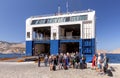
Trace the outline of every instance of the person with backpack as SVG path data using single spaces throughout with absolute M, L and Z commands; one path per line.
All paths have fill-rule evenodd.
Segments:
M 67 67 L 68 63 L 68 58 L 66 54 L 64 54 L 63 61 L 63 67 L 66 71 L 68 69 L 68 65 Z
M 104 54 L 103 63 L 103 72 L 106 73 L 108 68 L 108 64 L 109 58 L 105 55 L 107 54 Z
M 48 56 L 46 54 L 44 58 L 44 63 L 47 68 L 48 60 Z
M 40 67 L 41 57 L 40 59 L 40 54 L 38 54 L 38 67 Z
M 75 68 L 79 69 L 77 68 L 79 68 L 80 58 L 80 54 L 77 52 L 76 51 L 75 58 Z
M 63 53 L 60 53 L 58 57 L 58 64 L 59 70 L 63 68 Z
M 57 59 L 55 55 L 53 57 L 53 69 L 51 70 L 56 71 L 57 61 Z
M 50 72 L 53 68 L 53 57 L 54 56 L 50 55 L 48 60 L 49 62 Z
M 83 68 L 87 68 L 86 59 L 85 55 L 82 54 L 82 62 Z

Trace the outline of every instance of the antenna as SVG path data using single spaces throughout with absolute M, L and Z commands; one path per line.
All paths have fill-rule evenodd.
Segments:
M 60 9 L 61 11 L 60 5 L 58 5 L 58 14 L 60 14 Z
M 68 14 L 69 3 L 68 5 L 68 0 L 66 2 L 66 8 Z

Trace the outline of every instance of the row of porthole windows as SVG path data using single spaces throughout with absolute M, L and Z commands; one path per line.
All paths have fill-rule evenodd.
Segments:
M 33 20 L 31 23 L 31 25 L 40 24 L 55 23 L 66 22 L 76 21 L 85 20 L 89 19 L 88 18 L 88 16 L 86 15 L 81 15 L 77 16 L 66 17 L 52 18 L 45 19 Z

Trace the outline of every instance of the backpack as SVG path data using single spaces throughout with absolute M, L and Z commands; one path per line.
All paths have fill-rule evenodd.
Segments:
M 56 67 L 57 66 L 53 65 L 53 71 L 56 71 Z
M 75 62 L 78 62 L 76 63 L 80 62 L 79 56 L 76 56 L 75 58 Z
M 106 58 L 106 62 L 108 63 L 109 62 L 109 58 L 107 56 Z

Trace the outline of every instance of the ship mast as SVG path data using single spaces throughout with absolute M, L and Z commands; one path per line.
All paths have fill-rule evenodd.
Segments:
M 60 14 L 61 10 L 60 12 L 61 9 L 59 4 L 58 7 L 58 14 Z
M 68 0 L 66 0 L 66 11 L 68 14 L 69 7 Z

